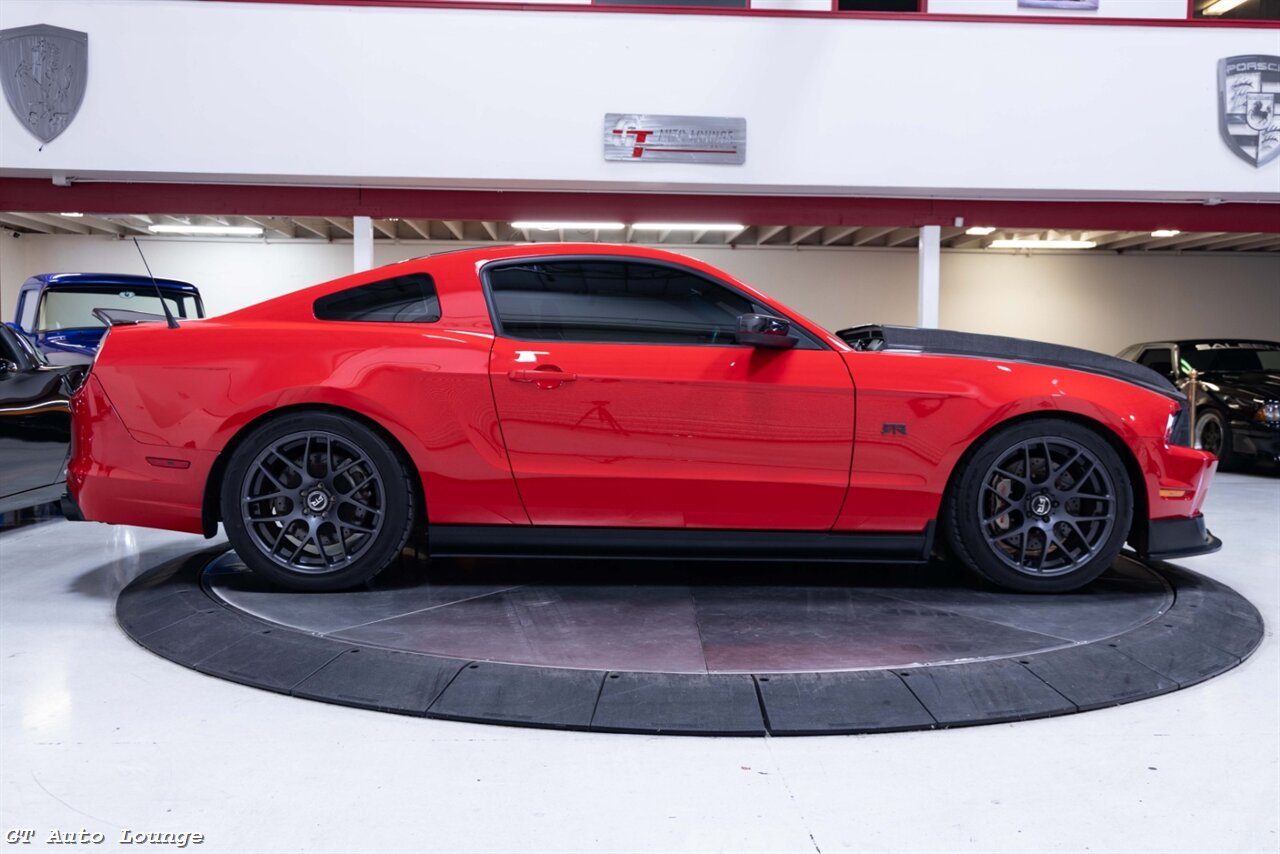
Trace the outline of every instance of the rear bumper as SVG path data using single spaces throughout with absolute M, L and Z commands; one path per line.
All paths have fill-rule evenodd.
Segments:
M 72 399 L 72 455 L 67 478 L 67 496 L 63 510 L 74 510 L 80 519 L 117 524 L 136 525 L 203 534 L 202 512 L 204 485 L 216 457 L 216 452 L 139 443 L 128 431 L 96 378 L 91 375 Z
M 1222 542 L 1207 530 L 1203 515 L 1187 518 L 1150 520 L 1146 534 L 1138 548 L 1139 554 L 1146 559 L 1157 560 L 1206 554 L 1218 551 L 1222 546 Z

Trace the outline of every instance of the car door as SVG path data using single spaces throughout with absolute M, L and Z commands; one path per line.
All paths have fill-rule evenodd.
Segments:
M 7 498 L 56 483 L 62 479 L 70 442 L 70 421 L 68 395 L 62 372 L 40 367 L 34 353 L 23 347 L 12 329 L 0 326 L 0 390 L 0 498 Z
M 824 343 L 793 326 L 794 348 L 769 350 L 735 342 L 738 315 L 765 310 L 741 292 L 694 271 L 668 263 L 593 258 L 533 259 L 492 265 L 483 272 L 498 335 L 491 356 L 491 381 L 503 436 L 520 495 L 534 525 L 734 529 L 827 530 L 834 524 L 848 486 L 854 415 L 853 383 L 841 358 Z

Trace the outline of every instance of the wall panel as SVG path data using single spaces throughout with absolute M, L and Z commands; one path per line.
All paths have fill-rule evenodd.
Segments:
M 1280 339 L 1280 256 L 1230 253 L 1173 256 L 1072 253 L 1025 255 L 985 252 L 943 252 L 942 261 L 941 324 L 948 328 L 1034 338 L 1114 353 L 1131 342 L 1173 336 L 1230 335 Z M 916 310 L 916 253 L 912 250 L 857 250 L 699 247 L 684 250 L 753 284 L 830 329 L 871 322 L 913 324 Z M 211 313 L 219 313 L 344 274 L 351 269 L 351 243 L 283 243 L 148 240 L 141 242 L 156 275 L 189 280 L 199 284 Z M 82 270 L 143 273 L 142 265 L 131 242 L 102 238 L 26 235 L 17 240 L 0 236 L 0 305 L 4 319 L 11 321 L 18 287 L 26 276 L 39 272 Z M 439 246 L 404 243 L 375 245 L 375 263 L 384 264 L 440 250 Z

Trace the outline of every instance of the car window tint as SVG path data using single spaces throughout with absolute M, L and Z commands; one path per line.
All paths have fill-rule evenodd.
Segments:
M 1171 374 L 1173 370 L 1172 359 L 1172 351 L 1167 348 L 1153 348 L 1145 350 L 1138 359 L 1139 363 L 1163 375 Z
M 678 268 L 649 264 L 606 261 L 558 261 L 504 266 L 490 271 L 489 279 L 494 305 L 504 333 L 518 339 L 596 342 L 623 342 L 688 344 L 734 344 L 739 315 L 766 310 L 740 294 Z
M 417 323 L 438 321 L 440 317 L 439 301 L 433 280 L 428 274 L 416 273 L 343 290 L 317 299 L 313 307 L 315 318 L 322 320 Z
M 1238 345 L 1214 344 L 1198 344 L 1191 347 L 1184 347 L 1182 351 L 1184 360 L 1189 367 L 1201 372 L 1252 372 L 1270 370 L 1276 370 L 1280 365 L 1280 351 L 1270 347 L 1248 344 Z

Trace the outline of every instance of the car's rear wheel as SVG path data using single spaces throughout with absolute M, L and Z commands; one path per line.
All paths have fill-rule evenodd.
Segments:
M 368 581 L 392 562 L 408 540 L 414 509 L 408 471 L 384 438 L 357 421 L 329 413 L 308 412 L 284 417 L 258 427 L 237 447 L 227 465 L 221 490 L 221 511 L 227 534 L 238 555 L 251 570 L 276 584 L 296 590 L 342 590 Z
M 945 500 L 944 522 L 949 545 L 971 570 L 1002 587 L 1029 592 L 1062 592 L 1088 584 L 1112 564 L 1127 536 L 1133 513 L 1132 485 L 1119 455 L 1103 438 L 1080 424 L 1060 419 L 1041 419 L 1013 424 L 990 435 L 967 461 Z

